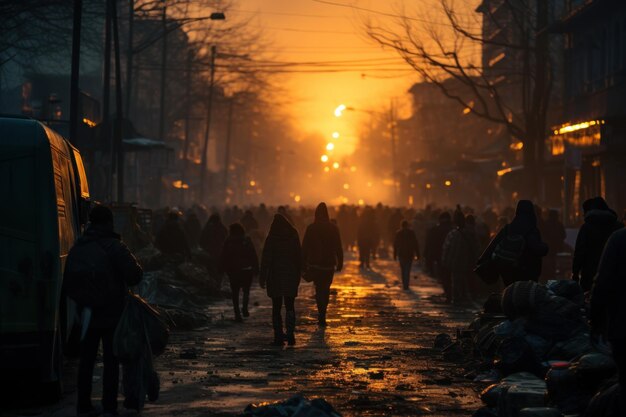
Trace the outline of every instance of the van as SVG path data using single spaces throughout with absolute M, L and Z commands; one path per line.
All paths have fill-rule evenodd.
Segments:
M 29 393 L 42 392 L 50 399 L 60 398 L 61 392 L 62 349 L 67 327 L 71 326 L 70 310 L 61 293 L 63 270 L 68 252 L 80 234 L 89 208 L 89 189 L 83 164 L 79 151 L 60 135 L 40 122 L 24 117 L 0 116 L 0 192 L 2 196 L 0 204 L 0 380 L 16 375 L 29 375 Z

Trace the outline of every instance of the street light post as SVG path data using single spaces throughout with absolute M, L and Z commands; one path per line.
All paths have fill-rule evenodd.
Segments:
M 201 166 L 200 193 L 200 201 L 203 202 L 206 195 L 206 180 L 207 158 L 208 146 L 211 123 L 212 107 L 214 85 L 215 69 L 215 61 L 217 50 L 216 45 L 211 45 L 210 72 L 210 76 L 207 108 L 206 123 Z

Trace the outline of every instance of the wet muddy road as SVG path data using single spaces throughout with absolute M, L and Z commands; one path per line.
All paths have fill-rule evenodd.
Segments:
M 462 377 L 463 371 L 441 359 L 441 354 L 432 349 L 434 336 L 442 332 L 452 333 L 456 327 L 465 326 L 471 318 L 471 311 L 452 308 L 442 304 L 441 290 L 432 280 L 416 273 L 410 291 L 402 291 L 397 275 L 397 263 L 379 260 L 372 271 L 359 271 L 356 261 L 348 261 L 343 273 L 336 275 L 329 310 L 329 326 L 324 330 L 317 328 L 313 284 L 303 283 L 296 304 L 298 323 L 296 331 L 297 344 L 295 348 L 279 348 L 268 345 L 272 339 L 270 300 L 256 284 L 251 295 L 251 316 L 243 323 L 235 323 L 230 303 L 225 300 L 210 307 L 213 322 L 205 328 L 190 332 L 173 333 L 167 351 L 155 361 L 161 377 L 161 397 L 157 403 L 148 403 L 142 416 L 189 416 L 236 415 L 252 402 L 283 400 L 297 393 L 324 398 L 345 416 L 421 415 L 440 416 L 467 416 L 478 407 L 477 386 Z M 72 415 L 74 392 L 62 404 L 47 410 L 44 415 Z M 95 395 L 99 392 L 100 380 L 95 380 Z

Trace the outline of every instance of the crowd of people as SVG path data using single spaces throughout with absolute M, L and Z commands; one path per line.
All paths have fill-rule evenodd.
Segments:
M 163 254 L 188 258 L 197 250 L 207 255 L 209 272 L 227 276 L 231 287 L 234 316 L 239 323 L 249 316 L 250 288 L 256 276 L 272 301 L 273 345 L 296 345 L 295 333 L 296 323 L 295 301 L 301 279 L 314 283 L 320 328 L 327 325 L 326 317 L 334 274 L 343 268 L 344 252 L 354 252 L 361 269 L 370 269 L 375 258 L 398 259 L 402 288 L 409 291 L 413 264 L 418 259 L 423 272 L 437 279 L 443 288 L 446 302 L 459 305 L 471 305 L 480 298 L 518 281 L 544 282 L 556 276 L 558 254 L 568 250 L 565 229 L 556 210 L 545 211 L 528 200 L 521 200 L 515 209 L 506 207 L 500 214 L 489 208 L 480 212 L 459 205 L 454 209 L 427 207 L 421 210 L 386 207 L 381 204 L 374 207 L 342 206 L 332 209 L 321 203 L 315 208 L 266 207 L 262 205 L 244 210 L 236 206 L 219 210 L 195 206 L 184 211 L 169 208 L 155 211 L 153 218 L 154 244 Z M 601 197 L 584 202 L 584 222 L 579 231 L 572 257 L 572 276 L 591 297 L 591 323 L 595 331 L 604 331 L 614 344 L 616 359 L 626 374 L 626 337 L 619 323 L 626 315 L 626 304 L 620 300 L 625 280 L 626 231 L 619 231 L 624 225 Z M 91 326 L 83 343 L 79 379 L 84 381 L 90 378 L 97 346 L 102 338 L 105 355 L 104 394 L 106 407 L 115 412 L 117 389 L 116 363 L 108 347 L 123 305 L 124 290 L 141 279 L 141 269 L 130 252 L 113 231 L 113 216 L 104 206 L 98 206 L 92 210 L 89 227 L 74 248 L 89 244 L 94 257 L 112 265 L 107 270 L 116 292 L 112 293 L 115 308 L 94 306 Z M 79 414 L 91 411 L 88 384 L 79 381 Z M 79 249 L 73 249 L 68 260 L 67 271 L 80 271 Z

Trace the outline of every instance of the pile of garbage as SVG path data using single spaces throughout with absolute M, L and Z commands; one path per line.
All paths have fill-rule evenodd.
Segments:
M 455 339 L 445 334 L 437 336 L 434 346 L 442 351 L 444 359 L 463 364 L 467 372 L 465 376 L 475 381 L 491 384 L 480 394 L 484 405 L 474 416 L 523 417 L 540 416 L 583 415 L 596 395 L 606 394 L 615 382 L 617 368 L 611 356 L 608 345 L 591 337 L 586 318 L 587 307 L 583 291 L 575 280 L 550 281 L 544 286 L 531 281 L 516 282 L 508 287 L 500 294 L 490 296 L 477 318 L 464 330 L 458 330 Z
M 211 262 L 203 252 L 195 252 L 189 260 L 179 256 L 163 255 L 153 245 L 143 249 L 137 253 L 137 258 L 144 270 L 144 276 L 137 288 L 137 293 L 160 312 L 170 323 L 171 327 L 180 330 L 188 330 L 204 326 L 212 320 L 204 311 L 207 304 L 213 300 L 223 297 L 222 286 L 222 276 L 216 272 L 211 272 Z
M 239 417 L 342 417 L 328 402 L 323 399 L 314 399 L 310 400 L 305 397 L 300 395 L 296 395 L 285 401 L 280 402 L 253 404 L 248 405 Z

